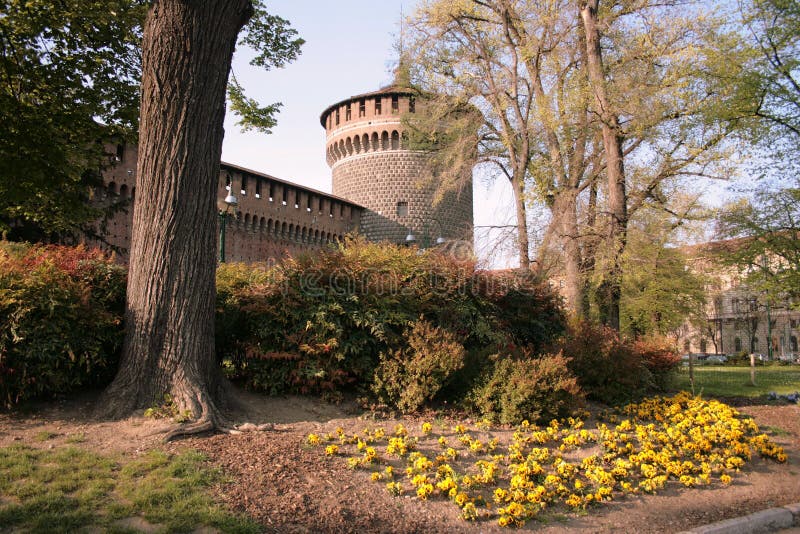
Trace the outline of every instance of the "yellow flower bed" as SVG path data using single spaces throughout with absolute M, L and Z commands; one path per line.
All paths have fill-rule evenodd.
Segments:
M 422 423 L 419 436 L 414 436 L 400 423 L 391 433 L 381 428 L 364 430 L 360 435 L 348 436 L 342 428 L 323 437 L 309 434 L 307 443 L 313 446 L 324 445 L 326 456 L 347 456 L 347 467 L 369 469 L 371 480 L 382 483 L 393 496 L 412 492 L 422 501 L 437 497 L 451 500 L 460 509 L 463 519 L 495 518 L 500 526 L 521 526 L 548 508 L 561 505 L 577 511 L 631 493 L 654 493 L 670 483 L 687 487 L 730 484 L 733 477 L 754 454 L 780 462 L 786 462 L 786 453 L 761 432 L 751 419 L 741 418 L 736 410 L 722 403 L 695 398 L 685 392 L 669 398 L 655 397 L 601 416 L 596 430 L 586 430 L 582 420 L 574 418 L 552 422 L 544 428 L 525 422 L 515 429 L 508 444 L 502 444 L 486 422 L 479 423 L 474 431 L 461 423 L 446 435 L 435 435 L 431 423 Z M 431 443 L 429 454 L 417 449 L 421 439 Z

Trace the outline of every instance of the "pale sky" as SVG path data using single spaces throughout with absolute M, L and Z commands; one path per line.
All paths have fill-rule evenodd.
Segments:
M 325 160 L 325 133 L 319 121 L 320 113 L 330 105 L 350 96 L 375 90 L 392 82 L 392 66 L 396 56 L 393 45 L 400 32 L 400 13 L 411 14 L 417 0 L 273 0 L 266 3 L 269 11 L 288 20 L 306 42 L 298 59 L 282 69 L 266 72 L 248 64 L 249 56 L 246 50 L 240 50 L 234 59 L 233 70 L 248 95 L 263 104 L 280 102 L 284 104 L 278 116 L 278 125 L 270 136 L 255 132 L 241 133 L 232 114 L 226 117 L 222 160 L 243 166 L 325 192 L 331 192 L 331 172 Z M 502 180 L 490 186 L 477 178 L 474 187 L 474 221 L 476 226 L 515 224 L 511 187 Z M 476 251 L 480 259 L 495 267 L 506 267 L 505 255 L 488 251 L 492 247 L 486 238 L 480 236 Z M 478 235 L 483 236 L 486 231 L 479 228 Z

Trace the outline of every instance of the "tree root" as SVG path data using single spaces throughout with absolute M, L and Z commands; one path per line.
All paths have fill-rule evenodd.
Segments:
M 164 444 L 181 437 L 185 437 L 198 434 L 215 431 L 225 432 L 227 429 L 217 424 L 210 418 L 204 418 L 192 423 L 178 425 L 169 429 L 165 429 L 166 434 L 163 439 Z
M 167 443 L 178 438 L 210 432 L 215 432 L 227 434 L 241 434 L 246 432 L 274 430 L 274 424 L 269 423 L 258 425 L 251 423 L 244 423 L 232 428 L 219 423 L 215 423 L 211 418 L 204 418 L 192 423 L 175 425 L 156 431 L 152 435 L 164 433 L 163 443 Z

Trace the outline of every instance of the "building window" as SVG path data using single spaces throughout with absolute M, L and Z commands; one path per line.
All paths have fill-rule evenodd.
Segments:
M 759 342 L 759 341 L 758 337 L 753 337 L 751 341 L 751 352 L 755 352 L 758 350 Z
M 409 112 L 411 113 L 415 113 L 415 97 L 413 96 L 412 95 L 409 99 Z
M 262 184 L 260 179 L 256 179 L 256 188 L 255 197 L 258 199 L 262 198 L 261 197 L 261 190 Z
M 117 144 L 116 149 L 116 156 L 115 158 L 117 162 L 122 162 L 124 161 L 124 157 L 125 145 L 123 144 Z
M 246 175 L 242 175 L 241 180 L 241 190 L 240 188 L 241 195 L 246 196 L 247 192 L 246 193 L 247 183 L 247 177 Z
M 349 102 L 346 106 L 345 115 L 345 121 L 350 121 L 352 117 L 351 114 L 351 105 Z
M 393 95 L 391 98 L 391 114 L 395 114 L 399 112 L 399 99 L 398 95 Z
M 382 102 L 380 97 L 375 98 L 375 115 L 381 115 L 382 111 Z
M 269 201 L 272 202 L 274 198 L 274 185 L 271 181 L 269 184 Z
M 337 125 L 337 127 L 340 123 L 340 113 L 338 108 L 337 107 L 335 114 L 335 125 Z
M 700 342 L 700 352 L 705 353 L 707 352 L 707 343 L 705 339 L 701 339 Z
M 408 202 L 402 201 L 397 203 L 397 216 L 399 217 L 403 217 L 408 216 L 409 211 L 408 210 Z
M 791 336 L 790 339 L 790 349 L 793 353 L 798 351 L 798 340 L 796 336 Z
M 364 117 L 366 114 L 366 100 L 367 99 L 363 98 L 359 100 L 359 117 Z
M 735 337 L 734 342 L 735 352 L 739 353 L 740 352 L 742 351 L 742 343 L 740 337 Z

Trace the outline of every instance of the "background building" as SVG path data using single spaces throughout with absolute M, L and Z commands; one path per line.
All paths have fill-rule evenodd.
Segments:
M 687 320 L 680 334 L 679 345 L 683 352 L 732 354 L 743 353 L 757 353 L 766 357 L 771 353 L 773 359 L 796 360 L 800 355 L 800 310 L 792 308 L 792 303 L 788 297 L 770 296 L 749 287 L 746 283 L 747 273 L 735 267 L 724 265 L 720 260 L 721 255 L 729 253 L 739 240 L 727 240 L 686 247 L 687 263 L 695 272 L 702 273 L 709 279 L 706 285 L 706 307 L 692 320 Z

